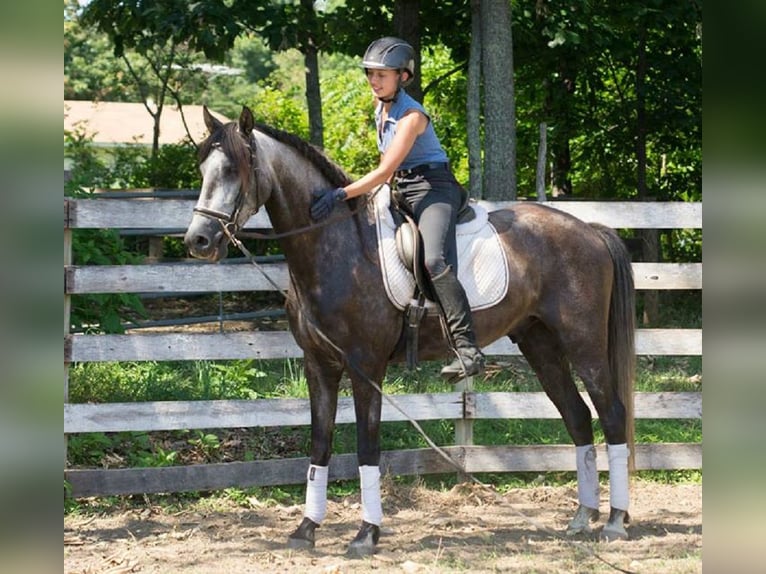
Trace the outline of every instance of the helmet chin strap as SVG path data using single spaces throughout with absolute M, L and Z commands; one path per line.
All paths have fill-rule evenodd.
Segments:
M 396 102 L 397 99 L 400 92 L 402 88 L 401 86 L 401 82 L 400 82 L 395 93 L 392 97 L 388 98 L 378 97 L 377 99 L 383 103 L 387 103 Z

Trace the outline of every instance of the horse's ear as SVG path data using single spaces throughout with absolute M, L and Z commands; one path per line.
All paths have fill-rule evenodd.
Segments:
M 249 138 L 254 128 L 254 120 L 253 115 L 251 111 L 247 106 L 243 106 L 243 108 L 239 120 L 239 129 L 242 134 L 243 135 Z
M 206 106 L 203 106 L 203 114 L 204 122 L 210 134 L 211 134 L 221 127 L 223 125 L 221 121 L 217 119 L 211 114 Z

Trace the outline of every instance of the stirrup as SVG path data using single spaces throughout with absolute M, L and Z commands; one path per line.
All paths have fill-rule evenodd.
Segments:
M 479 375 L 484 372 L 484 355 L 477 349 L 458 349 L 459 358 L 456 357 L 451 363 L 442 368 L 440 375 L 449 380 L 460 378 L 464 378 Z

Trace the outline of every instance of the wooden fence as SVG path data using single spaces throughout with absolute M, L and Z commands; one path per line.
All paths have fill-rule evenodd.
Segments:
M 72 266 L 71 235 L 75 229 L 99 228 L 167 230 L 168 234 L 187 228 L 194 200 L 146 198 L 132 199 L 93 199 L 65 199 L 64 251 L 65 277 L 64 342 L 65 378 L 64 434 L 70 433 L 310 425 L 308 400 L 295 399 L 220 400 L 103 404 L 72 404 L 67 402 L 69 365 L 74 362 L 257 359 L 282 359 L 302 356 L 290 332 L 144 333 L 120 335 L 69 334 L 70 295 L 108 293 L 168 293 L 262 291 L 275 289 L 252 265 L 217 265 L 191 261 L 119 266 Z M 572 445 L 496 446 L 473 446 L 472 421 L 482 419 L 559 418 L 557 411 L 542 392 L 474 392 L 469 382 L 460 382 L 453 393 L 396 395 L 392 398 L 415 420 L 455 420 L 457 443 L 444 449 L 470 472 L 545 471 L 574 470 L 575 459 Z M 181 491 L 299 483 L 304 481 L 308 458 L 298 458 L 154 468 L 108 469 L 64 469 L 74 497 L 86 496 Z M 589 221 L 596 221 L 617 228 L 645 229 L 702 228 L 702 203 L 552 202 L 552 206 Z M 702 263 L 632 263 L 637 290 L 702 289 Z M 702 401 L 701 392 L 636 392 L 636 417 L 656 419 L 701 419 Z M 702 331 L 697 329 L 637 329 L 636 348 L 637 355 L 701 355 Z M 702 468 L 702 444 L 637 444 L 637 469 L 677 469 Z M 381 463 L 382 472 L 404 475 L 450 472 L 455 470 L 429 448 L 383 452 Z M 357 478 L 356 454 L 334 455 L 330 467 L 330 480 Z M 520 355 L 519 349 L 506 338 L 484 348 L 489 355 Z M 267 271 L 282 290 L 288 286 L 286 263 L 270 263 Z M 336 419 L 339 424 L 354 422 L 351 398 L 341 398 Z M 266 213 L 259 213 L 248 222 L 244 230 L 271 228 Z M 382 421 L 405 420 L 401 413 L 383 401 Z M 601 446 L 598 467 L 604 471 L 607 458 Z M 504 204 L 484 204 L 491 209 Z

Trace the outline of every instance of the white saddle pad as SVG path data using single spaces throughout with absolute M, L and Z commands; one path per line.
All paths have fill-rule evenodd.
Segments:
M 497 304 L 507 293 L 509 282 L 508 264 L 503 254 L 497 231 L 489 221 L 487 209 L 475 203 L 471 203 L 476 216 L 473 220 L 457 226 L 458 278 L 466 292 L 472 310 L 480 310 Z M 416 284 L 414 276 L 407 270 L 398 255 L 395 238 L 395 223 L 390 211 L 390 190 L 386 184 L 374 195 L 374 207 L 378 239 L 378 251 L 386 293 L 393 304 L 402 311 L 413 298 Z

